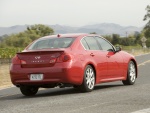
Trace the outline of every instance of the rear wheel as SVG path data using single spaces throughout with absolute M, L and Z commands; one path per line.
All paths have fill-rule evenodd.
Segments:
M 85 69 L 84 74 L 83 82 L 81 86 L 79 86 L 80 90 L 84 92 L 89 92 L 93 90 L 95 85 L 95 73 L 93 69 L 90 65 L 87 65 Z
M 128 65 L 127 79 L 122 81 L 124 85 L 133 85 L 135 83 L 136 79 L 136 67 L 134 62 L 132 61 L 130 61 Z
M 39 88 L 34 86 L 20 86 L 20 91 L 21 91 L 23 95 L 28 96 L 32 96 L 36 94 L 37 93 Z

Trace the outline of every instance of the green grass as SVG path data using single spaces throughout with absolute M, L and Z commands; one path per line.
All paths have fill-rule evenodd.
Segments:
M 16 53 L 22 51 L 24 49 L 20 48 L 0 48 L 0 58 L 13 58 L 11 57 L 15 56 Z
M 121 49 L 131 54 L 135 55 L 139 55 L 147 53 L 150 53 L 150 49 L 148 48 L 143 48 L 140 46 L 120 46 L 123 48 Z

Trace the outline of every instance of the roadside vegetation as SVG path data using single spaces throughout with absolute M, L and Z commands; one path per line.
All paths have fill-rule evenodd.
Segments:
M 5 64 L 1 65 L 0 63 L 0 89 L 5 87 L 9 87 L 12 86 L 12 85 L 9 74 L 9 69 L 10 65 L 9 64 Z
M 12 58 L 16 53 L 21 51 L 29 44 L 33 41 L 41 37 L 54 34 L 54 30 L 51 28 L 47 26 L 40 24 L 35 24 L 37 25 L 28 26 L 26 30 L 17 34 L 5 35 L 0 37 L 0 58 Z M 118 45 L 122 47 L 122 49 L 127 51 L 131 53 L 132 52 L 139 49 L 140 50 L 142 50 L 142 45 L 141 38 L 146 37 L 147 39 L 146 44 L 147 48 L 150 48 L 150 8 L 149 4 L 146 8 L 146 15 L 145 15 L 143 20 L 146 21 L 147 21 L 147 23 L 141 32 L 135 32 L 134 34 L 130 34 L 123 37 L 117 34 L 108 35 L 102 36 L 105 38 L 110 41 L 113 45 Z M 147 52 L 146 48 L 145 50 L 144 48 L 143 51 Z M 96 32 L 91 33 L 94 34 L 96 34 Z
M 11 83 L 9 74 L 10 60 L 16 53 L 21 51 L 29 44 L 33 41 L 41 37 L 54 34 L 54 30 L 51 28 L 47 26 L 40 24 L 36 25 L 34 25 L 27 27 L 27 29 L 23 32 L 17 33 L 19 34 L 5 35 L 0 37 L 0 88 L 5 86 L 7 87 L 12 85 Z M 143 20 L 146 21 L 147 21 L 147 23 L 141 32 L 136 32 L 133 34 L 127 35 L 124 37 L 122 37 L 117 34 L 108 35 L 102 36 L 111 42 L 112 44 L 117 46 L 118 45 L 122 47 L 122 49 L 134 55 L 137 55 L 150 52 L 150 43 L 150 8 L 149 4 L 146 8 L 146 15 L 145 15 Z M 147 39 L 146 43 L 147 49 L 145 47 L 145 50 L 142 46 L 141 38 L 143 38 L 144 37 L 148 38 Z M 9 60 L 9 64 L 8 64 L 1 62 L 6 60 L 4 59 L 9 59 L 5 61 L 8 62 Z M 91 34 L 96 34 L 96 32 L 94 32 Z

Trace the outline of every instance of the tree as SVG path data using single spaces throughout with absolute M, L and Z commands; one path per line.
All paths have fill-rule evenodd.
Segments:
M 144 34 L 146 38 L 150 38 L 150 6 L 149 4 L 146 8 L 147 13 L 145 14 L 147 15 L 145 15 L 143 20 L 146 21 L 148 21 L 144 28 Z
M 38 35 L 42 37 L 43 36 L 51 35 L 54 34 L 54 30 L 51 28 L 47 26 L 41 24 L 37 24 L 35 25 L 34 25 L 27 27 L 27 30 L 25 32 L 32 34 Z
M 8 35 L 6 34 L 1 36 L 0 37 L 0 41 L 4 41 L 2 40 L 8 37 Z
M 92 32 L 89 34 L 98 34 L 96 32 Z
M 113 34 L 112 37 L 112 43 L 113 45 L 120 44 L 120 36 L 117 34 Z
M 150 47 L 150 38 L 148 38 L 146 42 L 146 46 L 149 47 Z
M 141 45 L 141 37 L 142 35 L 138 32 L 136 31 L 134 34 L 135 39 L 134 43 L 137 45 Z
M 47 26 L 40 24 L 36 25 L 33 25 L 26 28 L 28 29 L 23 32 L 21 32 L 17 34 L 13 34 L 9 36 L 3 40 L 2 41 L 0 44 L 0 47 L 25 47 L 30 43 L 36 39 L 37 39 L 44 36 L 53 34 L 54 33 L 53 29 Z
M 108 40 L 108 41 L 112 43 L 112 39 L 110 35 L 107 35 L 103 36 L 104 38 Z

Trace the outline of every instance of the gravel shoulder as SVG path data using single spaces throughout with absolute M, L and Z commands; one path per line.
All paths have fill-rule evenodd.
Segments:
M 12 85 L 10 78 L 10 76 L 9 72 L 10 64 L 0 64 L 0 89 L 8 87 L 11 87 Z
M 12 87 L 14 85 L 11 83 L 9 71 L 10 65 L 11 64 L 0 64 L 0 89 Z M 136 52 L 133 54 L 134 56 L 145 55 L 144 53 L 139 52 L 139 53 Z M 148 54 L 150 54 L 150 53 L 145 53 Z M 132 53 L 131 52 L 131 54 L 132 54 Z

